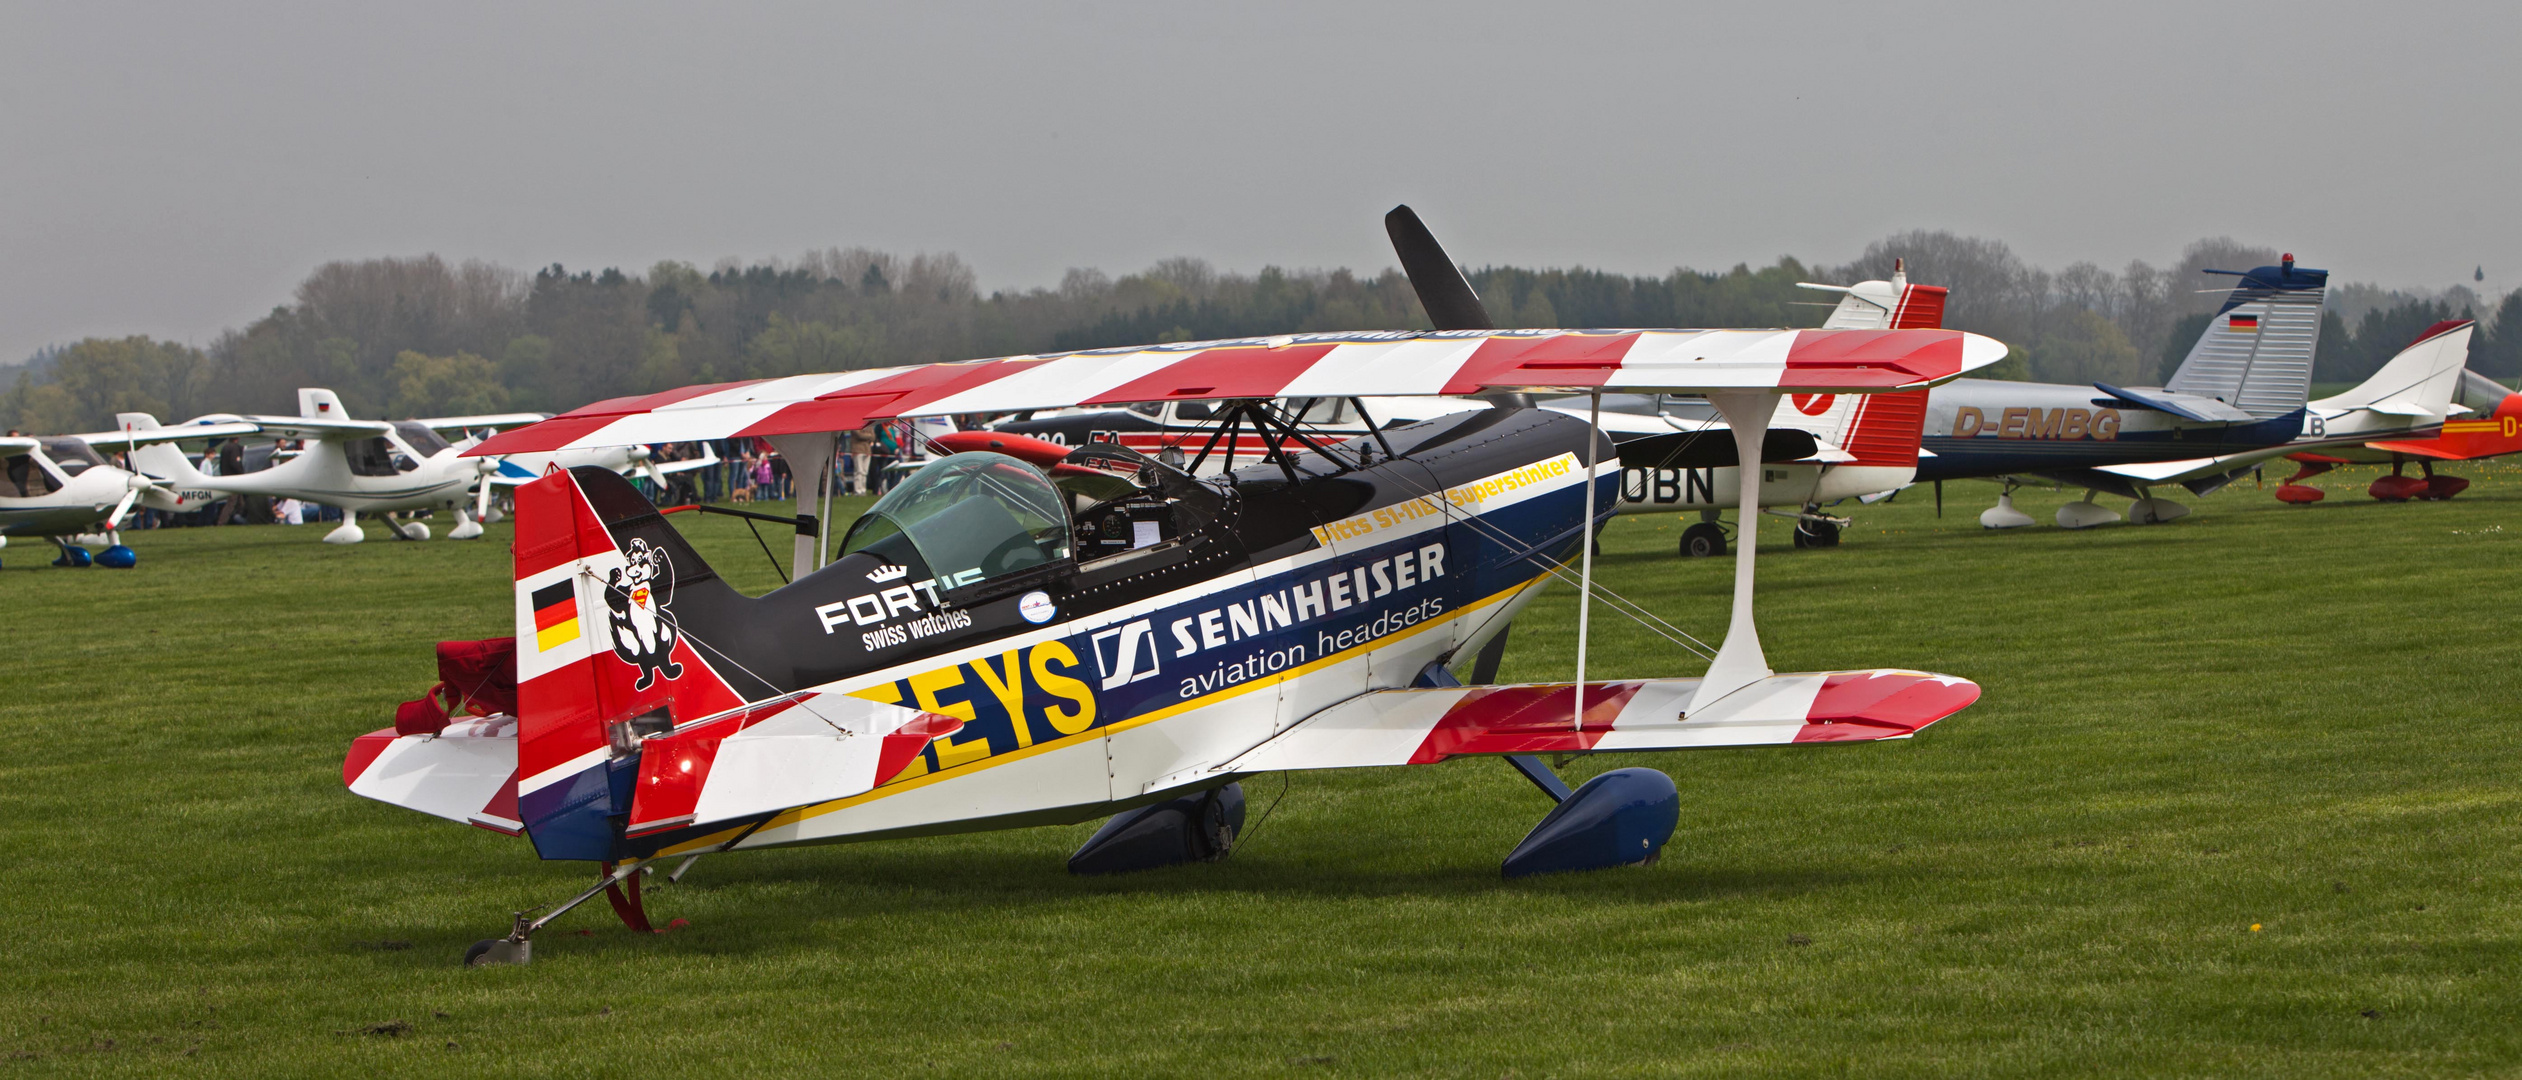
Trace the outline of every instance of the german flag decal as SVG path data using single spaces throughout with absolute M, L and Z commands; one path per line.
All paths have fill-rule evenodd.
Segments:
M 572 580 L 563 580 L 537 590 L 531 595 L 537 651 L 549 651 L 578 637 L 580 633 L 578 609 Z
M 2231 331 L 2242 333 L 2256 333 L 2259 328 L 2259 318 L 2255 315 L 2236 314 L 2229 317 L 2228 326 Z

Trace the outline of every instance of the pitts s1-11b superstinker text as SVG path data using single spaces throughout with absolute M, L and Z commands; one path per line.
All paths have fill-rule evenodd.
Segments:
M 723 582 L 657 508 L 609 470 L 572 468 L 518 487 L 513 640 L 441 645 L 445 685 L 351 747 L 343 778 L 354 793 L 530 839 L 540 857 L 598 863 L 594 887 L 473 947 L 470 962 L 523 962 L 539 927 L 600 893 L 635 930 L 648 928 L 639 885 L 652 866 L 737 850 L 1112 819 L 1068 861 L 1081 874 L 1213 859 L 1230 849 L 1243 816 L 1239 778 L 1270 771 L 1432 763 L 1463 754 L 1504 756 L 1558 803 L 1503 863 L 1508 875 L 1636 864 L 1656 857 L 1679 819 L 1675 784 L 1655 769 L 1613 769 L 1571 792 L 1538 755 L 1863 741 L 1905 737 L 1975 701 L 1977 685 L 1953 676 L 1887 668 L 1775 674 L 1753 623 L 1754 514 L 1744 519 L 1728 633 L 1713 649 L 1592 584 L 1589 535 L 1618 505 L 1613 445 L 1584 419 L 1518 404 L 1516 393 L 1701 393 L 1728 421 L 1737 452 L 1755 460 L 1781 395 L 1916 391 L 2003 358 L 2000 342 L 1945 330 L 1382 331 L 1172 344 L 700 386 L 593 406 L 484 441 L 478 455 L 747 436 L 773 442 L 797 476 L 795 581 L 756 597 Z M 966 432 L 828 544 L 823 528 L 839 435 L 876 420 L 1155 400 L 1212 401 L 1228 420 L 1182 469 L 1106 443 L 1052 451 Z M 1575 679 L 1555 684 L 1488 685 L 1508 624 L 1553 576 L 1581 588 Z M 1590 609 L 1598 594 L 1655 633 L 1710 659 L 1700 678 L 1587 681 Z M 1273 400 L 1495 394 L 1499 404 L 1336 439 L 1317 438 Z M 1207 478 L 1198 459 L 1257 443 L 1264 460 Z

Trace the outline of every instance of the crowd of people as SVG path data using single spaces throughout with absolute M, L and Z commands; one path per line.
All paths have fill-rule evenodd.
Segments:
M 668 490 L 663 493 L 652 491 L 653 484 L 636 473 L 633 478 L 653 499 L 661 495 L 668 501 L 790 502 L 796 497 L 795 480 L 787 461 L 764 439 L 739 438 L 701 443 L 661 444 L 651 447 L 652 461 L 667 473 Z M 903 439 L 890 423 L 842 433 L 836 463 L 837 494 L 882 494 L 898 480 L 896 465 L 906 460 L 902 450 Z M 702 459 L 713 452 L 719 461 L 711 467 L 678 472 L 667 469 L 674 463 Z

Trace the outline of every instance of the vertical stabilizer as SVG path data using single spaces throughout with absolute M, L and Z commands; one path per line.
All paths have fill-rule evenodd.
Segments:
M 1839 395 L 1788 395 L 1772 423 L 1803 428 L 1852 456 L 1841 464 L 1912 468 L 1918 459 L 1928 390 L 1891 394 Z M 1906 277 L 1904 263 L 1897 261 L 1891 280 L 1871 280 L 1844 287 L 1799 283 L 1800 287 L 1840 292 L 1843 297 L 1821 328 L 1865 330 L 1941 329 L 1948 290 L 1944 287 L 1911 284 Z
M 744 704 L 684 625 L 694 603 L 707 607 L 730 591 L 629 484 L 605 468 L 583 467 L 547 475 L 516 489 L 515 608 L 519 688 L 518 814 L 544 859 L 613 859 L 614 818 L 628 812 L 639 738 Z
M 2441 419 L 2450 412 L 2461 384 L 2475 324 L 2470 320 L 2449 320 L 2435 323 L 2364 382 L 2349 391 L 2315 403 L 2323 409 L 2371 408 L 2379 412 Z
M 299 388 L 297 392 L 299 405 L 299 415 L 304 418 L 334 420 L 340 420 L 349 418 L 337 394 L 330 389 L 316 388 Z
M 2321 323 L 2327 271 L 2298 268 L 2289 253 L 2278 266 L 2264 266 L 2245 272 L 2210 270 L 2205 272 L 2241 278 L 2164 389 L 2174 392 L 2215 398 L 2260 418 L 2279 417 L 2305 407 Z

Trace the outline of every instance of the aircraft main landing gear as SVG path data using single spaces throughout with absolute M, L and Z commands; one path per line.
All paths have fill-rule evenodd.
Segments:
M 1686 528 L 1680 537 L 1679 552 L 1683 557 L 1698 558 L 1724 556 L 1727 548 L 1727 536 L 1716 511 L 1702 511 L 1702 519 Z
M 92 564 L 92 556 L 85 548 L 57 537 L 48 538 L 58 547 L 59 553 L 55 561 L 50 565 L 66 568 L 85 568 Z
M 2055 519 L 2058 526 L 2065 529 L 2083 529 L 2119 521 L 2122 515 L 2098 505 L 2094 501 L 2099 492 L 2089 488 L 2083 501 L 2063 504 L 2056 513 Z
M 1115 815 L 1068 859 L 1071 874 L 1092 875 L 1130 872 L 1184 863 L 1217 861 L 1229 855 L 1245 819 L 1245 798 L 1239 783 L 1231 782 L 1221 787 L 1174 798 Z
M 1983 529 L 2000 529 L 2026 527 L 2035 524 L 2035 520 L 2025 513 L 2015 508 L 2010 495 L 2017 485 L 2008 481 L 2001 492 L 1998 505 L 1982 513 L 1979 519 Z
M 1501 873 L 1508 879 L 1540 874 L 1653 864 L 1677 827 L 1680 805 L 1675 781 L 1658 770 L 1637 767 L 1617 769 L 1598 775 L 1572 791 L 1535 755 L 1510 755 L 1507 761 L 1558 803 L 1502 862 Z
M 1837 547 L 1840 540 L 1840 528 L 1836 523 L 1825 520 L 1798 520 L 1793 535 L 1793 546 L 1797 548 Z

